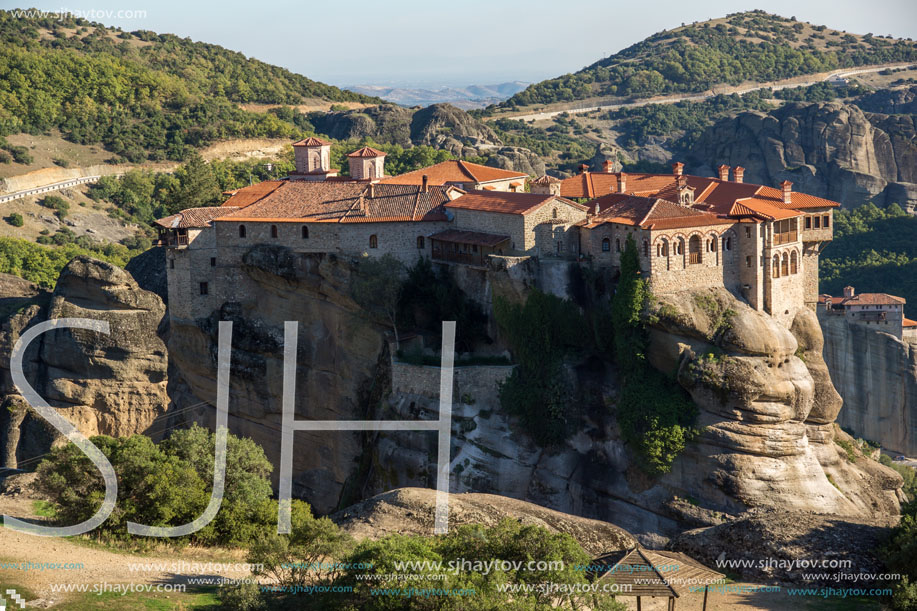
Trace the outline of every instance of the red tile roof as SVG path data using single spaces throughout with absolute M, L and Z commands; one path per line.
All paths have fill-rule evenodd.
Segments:
M 347 155 L 349 157 L 371 158 L 382 157 L 386 156 L 385 152 L 367 146 L 359 149 Z
M 252 204 L 220 219 L 225 221 L 278 222 L 329 222 L 352 223 L 406 221 L 448 221 L 442 206 L 450 200 L 451 187 L 431 187 L 424 193 L 420 187 L 408 185 L 369 185 L 364 182 L 336 182 L 284 181 L 280 187 L 271 191 Z
M 734 220 L 721 218 L 713 214 L 679 205 L 663 199 L 623 194 L 610 194 L 589 202 L 596 214 L 590 221 L 589 227 L 594 227 L 607 222 L 638 226 L 644 229 L 669 229 L 699 226 L 732 224 Z
M 819 296 L 819 303 L 824 304 L 829 297 L 834 305 L 905 305 L 907 301 L 903 298 L 883 293 L 862 293 L 857 294 L 852 297 L 834 297 L 824 294 Z
M 904 317 L 902 326 L 906 328 L 917 327 L 917 321 L 912 320 Z
M 511 214 L 527 214 L 554 200 L 559 200 L 587 212 L 587 207 L 553 195 L 528 193 L 489 191 L 471 191 L 446 204 L 446 208 L 451 208 Z
M 259 200 L 279 187 L 285 181 L 265 181 L 228 192 L 230 196 L 223 204 L 223 206 L 240 207 L 244 207 Z
M 696 204 L 706 204 L 705 210 L 719 215 L 749 215 L 769 220 L 789 218 L 802 214 L 797 210 L 839 207 L 839 203 L 803 193 L 792 192 L 790 204 L 784 204 L 782 190 L 760 185 L 721 180 L 713 178 L 685 175 L 687 186 L 694 188 L 695 193 L 694 200 Z M 619 174 L 584 172 L 561 181 L 561 195 L 565 197 L 598 197 L 619 191 Z M 640 196 L 655 197 L 677 202 L 677 177 L 673 174 L 624 173 L 624 187 L 626 193 Z
M 416 185 L 422 184 L 423 176 L 428 176 L 428 185 L 441 185 L 449 183 L 484 183 L 501 180 L 518 179 L 524 180 L 528 178 L 527 174 L 490 167 L 459 160 L 449 160 L 424 168 L 396 176 L 383 179 L 380 183 Z
M 533 180 L 532 179 L 532 184 L 539 185 L 549 185 L 559 183 L 562 181 L 555 177 L 546 174 Z
M 240 209 L 236 207 L 219 206 L 217 207 L 204 207 L 185 209 L 176 214 L 172 215 L 157 220 L 154 222 L 162 227 L 170 229 L 189 228 L 204 228 L 209 226 L 211 221 L 218 217 L 227 215 Z
M 331 143 L 316 137 L 309 137 L 294 143 L 292 146 L 304 146 L 308 147 L 325 146 L 330 146 Z

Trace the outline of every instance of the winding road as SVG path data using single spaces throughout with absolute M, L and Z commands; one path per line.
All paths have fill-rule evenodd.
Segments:
M 859 69 L 837 71 L 815 75 L 813 79 L 800 81 L 799 77 L 766 83 L 732 88 L 722 91 L 713 90 L 699 94 L 680 96 L 650 98 L 636 102 L 620 103 L 597 105 L 586 107 L 517 115 L 500 115 L 492 118 L 505 118 L 526 121 L 549 119 L 564 113 L 577 114 L 601 110 L 615 110 L 623 108 L 644 106 L 652 104 L 671 104 L 683 101 L 701 101 L 722 93 L 731 94 L 743 94 L 762 89 L 779 90 L 789 88 L 809 86 L 835 78 L 844 78 L 858 74 L 879 72 L 886 69 L 914 66 L 912 63 L 898 63 L 877 65 Z

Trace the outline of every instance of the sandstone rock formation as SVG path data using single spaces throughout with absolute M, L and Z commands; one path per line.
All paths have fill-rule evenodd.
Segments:
M 745 166 L 745 181 L 775 186 L 785 179 L 792 181 L 795 189 L 841 202 L 846 206 L 856 206 L 871 200 L 880 205 L 895 203 L 903 206 L 917 201 L 917 126 L 913 115 L 890 115 L 866 113 L 857 106 L 832 102 L 811 104 L 792 103 L 770 112 L 749 111 L 721 121 L 705 131 L 691 152 L 692 164 L 698 172 L 714 175 L 714 168 L 720 164 Z
M 569 534 L 588 552 L 594 557 L 610 552 L 633 548 L 636 543 L 633 537 L 621 528 L 605 522 L 566 514 L 520 500 L 489 494 L 464 493 L 449 495 L 449 528 L 467 524 L 493 526 L 507 518 L 529 525 L 540 526 L 554 532 Z M 369 498 L 332 515 L 331 519 L 357 539 L 377 539 L 394 533 L 403 534 L 428 535 L 433 533 L 436 491 L 426 488 L 400 488 Z
M 901 341 L 889 334 L 862 325 L 850 324 L 841 316 L 830 316 L 820 312 L 819 317 L 825 340 L 824 357 L 834 382 L 844 401 L 844 407 L 839 414 L 838 423 L 861 437 L 880 444 L 883 448 L 913 456 L 917 454 L 917 345 Z
M 165 345 L 156 333 L 165 315 L 165 306 L 156 295 L 140 288 L 128 272 L 109 264 L 86 257 L 77 257 L 66 266 L 52 295 L 29 304 L 4 322 L 0 340 L 3 344 L 3 407 L 0 428 L 5 466 L 17 466 L 17 462 L 46 452 L 57 437 L 57 432 L 29 409 L 12 384 L 9 372 L 9 354 L 13 345 L 26 328 L 43 320 L 71 317 L 88 318 L 107 321 L 110 326 L 110 335 L 81 330 L 59 329 L 47 332 L 33 342 L 25 360 L 25 375 L 34 388 L 87 436 L 101 434 L 120 436 L 138 433 L 157 434 L 156 419 L 165 413 L 170 401 L 166 392 L 168 358 Z

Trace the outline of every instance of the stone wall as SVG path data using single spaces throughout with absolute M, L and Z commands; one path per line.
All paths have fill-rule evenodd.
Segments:
M 474 402 L 477 398 L 495 396 L 497 386 L 511 374 L 514 366 L 455 366 L 453 372 L 453 403 L 470 401 Z M 441 367 L 414 365 L 392 360 L 392 392 L 408 395 L 416 395 L 435 399 L 439 399 Z

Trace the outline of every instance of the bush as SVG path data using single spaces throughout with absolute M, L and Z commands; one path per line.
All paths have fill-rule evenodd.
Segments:
M 917 502 L 912 502 L 902 507 L 901 519 L 898 525 L 892 532 L 887 542 L 880 548 L 879 553 L 881 558 L 890 572 L 900 573 L 903 577 L 900 583 L 896 586 L 893 596 L 893 608 L 899 611 L 917 611 Z
M 19 164 L 28 165 L 33 163 L 34 159 L 25 146 L 12 146 L 7 149 L 12 156 L 14 161 Z
M 126 522 L 131 521 L 146 525 L 163 526 L 185 524 L 198 517 L 209 502 L 213 473 L 214 435 L 196 425 L 189 429 L 174 433 L 172 437 L 158 445 L 142 434 L 118 439 L 105 436 L 93 437 L 92 441 L 112 463 L 119 481 L 116 509 L 97 530 L 98 535 L 115 540 L 127 538 Z M 272 503 L 269 476 L 272 467 L 260 447 L 250 440 L 228 435 L 224 499 L 217 517 L 204 528 L 182 539 L 202 544 L 243 545 L 250 543 L 276 524 L 276 503 Z M 104 495 L 104 485 L 96 468 L 76 446 L 69 444 L 53 450 L 38 468 L 37 488 L 52 500 L 57 521 L 64 525 L 86 520 L 96 512 Z
M 24 221 L 23 216 L 19 213 L 13 213 L 6 218 L 7 223 L 15 227 L 21 227 L 24 225 Z
M 67 216 L 71 205 L 63 198 L 56 195 L 47 195 L 39 202 L 41 206 L 54 210 L 57 217 L 61 220 Z

